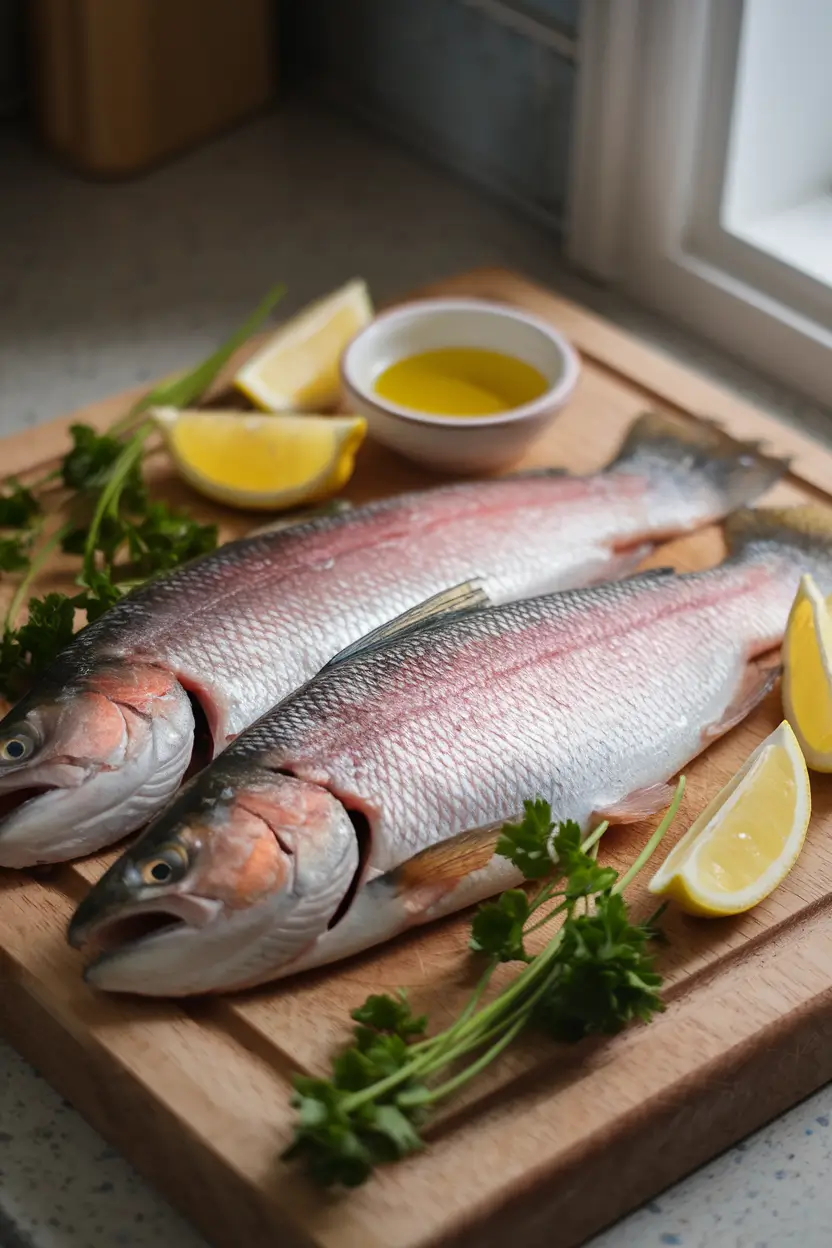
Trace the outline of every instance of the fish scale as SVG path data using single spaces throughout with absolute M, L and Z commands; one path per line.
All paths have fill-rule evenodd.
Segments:
M 393 617 L 442 588 L 477 576 L 493 601 L 506 601 L 520 594 L 583 581 L 615 560 L 609 544 L 640 536 L 649 527 L 639 495 L 644 485 L 629 477 L 622 484 L 600 480 L 577 483 L 551 476 L 536 479 L 457 486 L 369 506 L 357 521 L 346 514 L 292 531 L 235 544 L 126 600 L 86 632 L 87 646 L 109 656 L 161 662 L 204 699 L 218 744 L 237 733 L 303 681 L 346 642 Z M 364 530 L 364 541 L 330 553 L 332 537 L 356 524 Z M 459 516 L 458 498 L 480 501 L 473 514 Z
M 387 871 L 435 840 L 494 819 L 509 818 L 533 793 L 547 797 L 557 815 L 582 821 L 677 770 L 700 750 L 704 733 L 724 716 L 750 658 L 776 643 L 793 576 L 784 563 L 729 566 L 685 577 L 650 575 L 595 589 L 547 596 L 480 612 L 335 665 L 248 731 L 229 752 L 236 768 L 246 756 L 327 788 L 348 807 L 366 812 L 372 826 L 371 868 Z
M 69 934 L 76 945 L 102 930 L 117 942 L 87 969 L 89 981 L 107 990 L 169 996 L 245 986 L 331 962 L 518 883 L 518 870 L 492 851 L 501 823 L 517 818 L 525 800 L 544 797 L 556 819 L 575 819 L 585 831 L 596 819 L 633 820 L 654 813 L 670 799 L 667 781 L 717 737 L 742 720 L 772 687 L 777 670 L 767 658 L 781 640 L 801 575 L 810 571 L 825 593 L 832 589 L 832 512 L 807 508 L 740 513 L 725 526 L 731 556 L 717 568 L 681 576 L 665 569 L 621 582 L 487 608 L 437 610 L 432 618 L 408 616 L 334 658 L 316 677 L 253 725 L 195 780 L 104 875 L 77 910 Z M 281 884 L 256 891 L 230 862 L 232 847 L 241 844 L 283 854 Z M 196 919 L 126 942 L 112 927 L 131 914 L 156 910 L 182 918 L 183 905 L 195 908 Z M 147 882 L 148 866 L 172 861 L 170 882 L 157 887 Z
M 576 478 L 549 470 L 455 484 L 393 497 L 315 521 L 243 539 L 152 581 L 115 604 L 101 619 L 83 629 L 22 702 L 0 724 L 0 866 L 24 867 L 102 848 L 151 819 L 174 794 L 191 762 L 200 710 L 207 724 L 214 756 L 265 712 L 308 681 L 331 656 L 358 638 L 443 590 L 476 579 L 494 604 L 616 577 L 632 571 L 658 540 L 707 524 L 757 496 L 782 475 L 785 465 L 705 424 L 648 414 L 633 423 L 614 462 L 595 475 Z M 149 727 L 129 776 L 102 741 L 97 721 L 117 718 L 122 706 L 141 711 Z M 82 846 L 70 832 L 82 805 L 86 827 Z M 152 782 L 161 761 L 166 779 L 164 787 Z

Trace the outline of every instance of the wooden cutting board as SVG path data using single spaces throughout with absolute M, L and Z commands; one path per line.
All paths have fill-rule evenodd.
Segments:
M 668 978 L 666 1013 L 613 1039 L 566 1049 L 531 1040 L 507 1056 L 438 1119 L 425 1152 L 383 1172 L 362 1190 L 324 1197 L 278 1160 L 291 1133 L 290 1080 L 292 1071 L 324 1072 L 334 1046 L 346 1038 L 347 1012 L 371 991 L 407 987 L 417 1013 L 426 1010 L 438 1026 L 448 1022 L 469 988 L 465 918 L 454 918 L 337 968 L 233 998 L 181 1004 L 100 997 L 80 981 L 80 957 L 64 943 L 64 925 L 105 858 L 59 868 L 48 877 L 0 873 L 0 1030 L 219 1247 L 425 1248 L 429 1245 L 503 1245 L 511 1235 L 527 1247 L 570 1248 L 832 1077 L 832 852 L 832 783 L 813 776 L 815 812 L 805 852 L 785 884 L 754 912 L 732 921 L 703 922 L 671 914 L 663 966 Z M 547 318 L 570 337 L 583 357 L 583 375 L 574 401 L 527 461 L 587 471 L 605 463 L 632 418 L 647 405 L 720 420 L 733 434 L 762 439 L 771 452 L 792 456 L 792 473 L 770 496 L 772 502 L 832 496 L 832 454 L 580 308 L 510 273 L 489 269 L 461 276 L 425 292 L 482 296 L 512 302 Z M 692 766 L 677 836 L 782 715 L 775 696 Z M 363 499 L 430 482 L 431 476 L 370 443 L 362 452 L 348 495 Z M 63 448 L 67 418 L 0 443 L 0 472 L 50 465 Z M 724 548 L 717 529 L 668 546 L 651 561 L 691 568 L 718 562 Z M 100 427 L 123 412 L 130 397 L 122 395 L 74 415 Z M 619 863 L 632 853 L 645 828 L 613 830 L 606 853 Z M 211 509 L 169 478 L 161 457 L 152 470 L 203 516 Z M 253 519 L 217 512 L 226 537 L 252 527 Z

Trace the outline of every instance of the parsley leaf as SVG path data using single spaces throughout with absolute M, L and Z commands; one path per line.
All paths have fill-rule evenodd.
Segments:
M 123 442 L 107 433 L 100 434 L 90 426 L 78 423 L 70 426 L 69 432 L 73 445 L 63 458 L 61 465 L 61 479 L 66 487 L 76 492 L 98 490 L 108 481 L 113 466 L 123 451 Z
M 69 430 L 73 445 L 61 462 L 61 479 L 66 487 L 76 493 L 94 494 L 102 489 L 110 480 L 116 467 L 122 459 L 126 448 L 129 444 L 108 433 L 99 433 L 89 425 L 73 424 Z M 146 505 L 147 494 L 141 471 L 140 462 L 133 463 L 121 489 L 122 503 L 131 510 L 142 511 Z
M 338 1183 L 347 1187 L 358 1186 L 368 1178 L 377 1164 L 393 1161 L 423 1146 L 417 1129 L 423 1115 L 422 1105 L 426 1094 L 422 1085 L 408 1074 L 392 1088 L 368 1098 L 366 1093 L 406 1070 L 411 1060 L 410 1039 L 422 1034 L 426 1019 L 413 1017 L 403 993 L 396 998 L 384 994 L 372 995 L 351 1014 L 356 1023 L 353 1043 L 333 1060 L 331 1080 L 296 1076 L 292 1104 L 299 1110 L 294 1140 L 283 1155 L 286 1160 L 300 1160 L 314 1180 L 325 1187 Z
M 379 1034 L 368 1029 L 361 1029 L 356 1036 L 356 1043 L 333 1061 L 333 1070 L 336 1084 L 340 1087 L 353 1091 L 368 1087 L 401 1069 L 408 1057 L 408 1044 L 400 1036 Z
M 292 1104 L 298 1111 L 295 1139 L 282 1156 L 287 1160 L 299 1160 L 304 1164 L 312 1179 L 326 1188 L 340 1182 L 345 1187 L 355 1187 L 364 1182 L 373 1170 L 373 1154 L 360 1139 L 343 1107 L 344 1091 L 325 1078 L 295 1077 Z
M 0 494 L 0 528 L 22 529 L 28 526 L 31 521 L 40 511 L 40 506 L 31 491 L 15 481 L 8 481 Z
M 475 952 L 486 953 L 500 961 L 528 960 L 523 940 L 524 926 L 529 915 L 529 902 L 523 890 L 508 890 L 503 893 L 498 900 L 481 905 L 472 922 L 469 948 Z
M 615 870 L 598 866 L 593 856 L 584 851 L 580 827 L 569 821 L 560 824 L 555 835 L 547 802 L 525 802 L 523 821 L 505 827 L 496 848 L 517 866 L 544 881 L 530 900 L 523 890 L 513 889 L 479 908 L 472 922 L 470 948 L 488 956 L 489 964 L 457 1020 L 440 1033 L 422 1040 L 426 1019 L 414 1019 L 403 996 L 374 995 L 351 1014 L 355 1022 L 353 1043 L 333 1060 L 331 1079 L 296 1078 L 293 1104 L 298 1112 L 294 1140 L 283 1158 L 301 1162 L 315 1183 L 355 1187 L 368 1179 L 377 1165 L 397 1160 L 423 1146 L 419 1132 L 433 1104 L 450 1095 L 488 1066 L 521 1032 L 533 1024 L 558 1041 L 575 1041 L 592 1034 L 612 1034 L 636 1019 L 647 1020 L 662 1006 L 658 993 L 662 981 L 647 950 L 656 916 L 645 924 L 631 923 Z M 671 807 L 627 874 L 633 876 L 659 844 L 679 803 L 685 785 L 681 778 Z M 491 976 L 500 961 L 525 961 L 519 973 L 492 1000 L 482 1001 Z M 565 911 L 565 921 L 536 956 L 526 955 L 524 936 Z M 586 914 L 576 915 L 579 899 L 591 897 Z M 590 839 L 597 845 L 600 829 Z
M 7 692 L 11 698 L 15 699 L 25 690 L 25 662 L 22 656 L 16 630 L 5 628 L 0 639 L 0 688 Z
M 5 628 L 0 646 L 0 686 L 16 697 L 25 690 L 27 678 L 32 670 L 39 671 L 48 666 L 73 637 L 75 607 L 74 600 L 61 593 L 49 593 L 43 599 L 33 598 L 28 602 L 29 613 L 27 621 L 18 629 Z
M 23 654 L 28 656 L 33 665 L 40 669 L 49 664 L 69 642 L 73 636 L 75 604 L 72 599 L 62 593 L 50 593 L 41 599 L 33 598 L 28 603 L 28 620 L 17 631 L 17 638 Z
M 553 865 L 549 844 L 554 825 L 549 803 L 539 798 L 534 801 L 524 801 L 524 817 L 519 824 L 505 823 L 496 845 L 495 852 L 513 863 L 527 880 L 541 879 L 552 872 Z
M 654 971 L 654 959 L 645 950 L 650 935 L 643 927 L 630 924 L 625 901 L 619 893 L 599 897 L 595 913 L 567 919 L 564 925 L 551 982 L 535 1008 L 535 1017 L 538 1024 L 557 1040 L 573 1042 L 591 1034 L 614 1034 L 635 1019 L 646 1021 L 663 1007 L 658 992 L 662 977 Z
M 126 534 L 130 556 L 139 575 L 148 576 L 171 568 L 216 549 L 218 530 L 215 524 L 199 524 L 183 513 L 175 511 L 162 501 L 148 505 L 144 518 L 136 525 L 130 527 Z
M 88 578 L 84 578 L 83 583 L 87 592 L 78 595 L 73 600 L 74 606 L 82 608 L 86 611 L 87 620 L 90 624 L 102 615 L 123 596 L 119 587 L 112 580 L 108 573 L 95 571 Z
M 394 1033 L 406 1040 L 423 1033 L 427 1022 L 426 1016 L 413 1017 L 405 995 L 402 991 L 396 998 L 386 994 L 376 994 L 369 996 L 363 1004 L 352 1011 L 351 1017 L 361 1025 L 381 1031 Z
M 591 896 L 611 888 L 617 878 L 617 872 L 611 868 L 599 867 L 595 860 L 581 848 L 582 837 L 578 824 L 573 821 L 567 821 L 560 824 L 553 845 L 559 868 L 566 878 L 565 896 L 570 900 Z
M 282 1156 L 287 1160 L 301 1160 L 313 1180 L 325 1188 L 337 1183 L 347 1187 L 355 1187 L 365 1182 L 376 1165 L 395 1160 L 422 1147 L 412 1116 L 390 1101 L 369 1102 L 359 1107 L 351 1106 L 349 1094 L 330 1081 L 305 1077 L 295 1078 L 292 1102 L 298 1111 L 295 1139 Z
M 14 538 L 0 538 L 0 571 L 13 572 L 25 569 L 29 562 L 29 541 L 24 538 L 12 537 Z
M 120 579 L 127 577 L 131 585 L 217 547 L 217 527 L 198 523 L 162 503 L 150 502 L 141 466 L 146 443 L 155 425 L 140 415 L 153 405 L 188 406 L 199 398 L 233 354 L 265 320 L 284 293 L 283 286 L 272 288 L 251 315 L 209 356 L 194 367 L 150 389 L 111 430 L 102 432 L 80 422 L 70 427 L 70 445 L 57 472 L 48 474 L 44 483 L 56 477 L 71 494 L 69 519 L 32 554 L 33 533 L 0 539 L 0 570 L 24 572 L 7 612 L 0 641 L 0 689 L 15 697 L 24 690 L 27 676 L 31 677 L 72 638 L 71 618 L 77 608 L 84 610 L 90 623 L 123 595 Z M 83 565 L 78 581 L 84 592 L 71 599 L 64 594 L 30 602 L 30 618 L 19 630 L 14 628 L 15 617 L 44 561 L 59 542 L 65 553 L 82 557 Z M 34 492 L 12 480 L 0 487 L 0 529 L 33 530 L 32 521 L 41 511 Z M 49 612 L 40 610 L 48 602 Z

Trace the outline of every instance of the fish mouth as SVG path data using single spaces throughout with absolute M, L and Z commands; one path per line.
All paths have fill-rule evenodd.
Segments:
M 45 829 L 49 831 L 57 826 L 72 825 L 71 816 L 63 817 L 64 803 L 72 801 L 78 790 L 75 784 L 33 783 L 14 789 L 0 792 L 0 868 L 24 869 L 33 868 L 63 860 L 67 855 L 56 856 L 40 837 L 31 837 L 31 829 Z M 84 851 L 82 847 L 75 856 L 79 856 Z
M 197 892 L 201 879 L 197 868 L 164 896 L 151 896 L 151 886 L 138 887 L 130 854 L 120 868 L 116 863 L 80 905 L 67 931 L 70 944 L 94 953 L 83 976 L 89 984 L 103 991 L 155 997 L 189 997 L 250 987 L 273 977 L 275 969 L 290 965 L 330 928 L 334 931 L 352 904 L 365 858 L 360 849 L 362 819 L 355 819 L 333 796 L 288 776 L 282 782 L 295 795 L 298 786 L 316 811 L 322 802 L 327 816 L 304 837 L 291 824 L 272 827 L 263 790 L 253 789 L 247 801 L 238 801 L 235 809 L 245 815 L 240 828 L 255 829 L 257 845 L 277 847 L 284 864 L 274 879 L 267 872 L 254 894 L 238 893 L 232 885 L 236 879 L 233 861 L 227 878 L 221 873 L 222 855 L 217 847 L 214 871 L 204 876 L 206 897 Z M 220 844 L 227 844 L 231 834 L 226 827 Z
M 90 967 L 110 955 L 130 951 L 145 944 L 161 934 L 185 925 L 186 921 L 181 916 L 159 911 L 113 918 L 102 922 L 84 941 L 82 947 L 90 957 Z
M 32 785 L 14 791 L 0 792 L 0 833 L 2 833 L 2 822 L 23 807 L 27 806 L 39 798 L 49 793 L 59 791 L 61 786 L 50 784 Z
M 80 907 L 70 924 L 67 936 L 69 943 L 77 949 L 89 950 L 95 956 L 107 956 L 113 953 L 128 952 L 165 932 L 181 927 L 202 928 L 214 920 L 223 908 L 221 902 L 190 895 L 173 895 L 132 904 L 127 912 L 106 912 L 91 918 L 85 918 Z
M 29 775 L 12 773 L 0 780 L 0 867 L 20 869 L 75 859 L 97 852 L 145 824 L 161 808 L 179 786 L 192 755 L 193 741 L 191 707 L 183 692 L 182 702 L 187 711 L 181 716 L 159 717 L 147 723 L 131 722 L 127 742 L 105 759 L 67 758 L 48 759 Z
M 70 923 L 67 938 L 71 945 L 85 953 L 89 959 L 83 973 L 84 980 L 94 986 L 101 986 L 101 978 L 106 979 L 109 969 L 125 964 L 129 967 L 135 957 L 152 956 L 154 947 L 189 936 L 214 922 L 223 910 L 222 903 L 214 900 L 184 895 L 174 896 L 136 905 L 126 914 L 105 914 L 91 920 Z

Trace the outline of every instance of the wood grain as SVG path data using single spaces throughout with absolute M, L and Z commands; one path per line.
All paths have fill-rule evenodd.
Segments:
M 416 933 L 337 968 L 232 998 L 179 1005 L 103 998 L 82 984 L 79 957 L 64 942 L 64 927 L 74 905 L 112 854 L 57 869 L 48 878 L 0 875 L 0 1030 L 221 1248 L 280 1244 L 346 1248 L 501 1245 L 513 1234 L 527 1244 L 569 1248 L 832 1077 L 832 909 L 828 892 L 832 874 L 832 778 L 813 777 L 813 824 L 803 855 L 785 883 L 750 915 L 711 923 L 671 914 L 664 962 L 668 1009 L 656 1022 L 613 1039 L 565 1050 L 531 1040 L 510 1054 L 436 1120 L 427 1150 L 347 1196 L 322 1197 L 278 1162 L 291 1131 L 289 1081 L 293 1070 L 322 1071 L 346 1032 L 346 1015 L 368 992 L 403 986 L 439 1026 L 457 1010 L 470 986 L 464 915 Z M 510 273 L 488 270 L 462 276 L 430 290 L 499 298 L 533 310 L 565 331 L 581 351 L 585 368 L 577 393 L 561 419 L 528 456 L 528 465 L 561 464 L 575 471 L 593 470 L 608 460 L 626 426 L 646 405 L 719 418 L 728 429 L 792 457 L 792 471 L 766 501 L 792 502 L 832 492 L 832 454 L 581 309 Z M 776 693 L 753 716 L 693 764 L 677 836 L 782 715 Z M 358 501 L 436 479 L 370 442 L 363 451 L 348 494 Z M 0 444 L 0 471 L 41 471 L 61 454 L 68 418 Z M 688 568 L 710 566 L 724 554 L 720 530 L 712 529 L 664 547 L 650 561 Z M 255 518 L 214 509 L 173 479 L 161 455 L 151 465 L 160 486 L 203 516 L 214 515 L 226 537 L 252 528 Z M 604 851 L 613 863 L 623 863 L 648 830 L 638 826 L 613 830 Z M 74 417 L 102 426 L 124 412 L 129 395 L 97 404 Z M 67 579 L 59 562 L 50 572 L 51 584 Z M 634 890 L 635 907 L 646 910 L 648 898 Z

